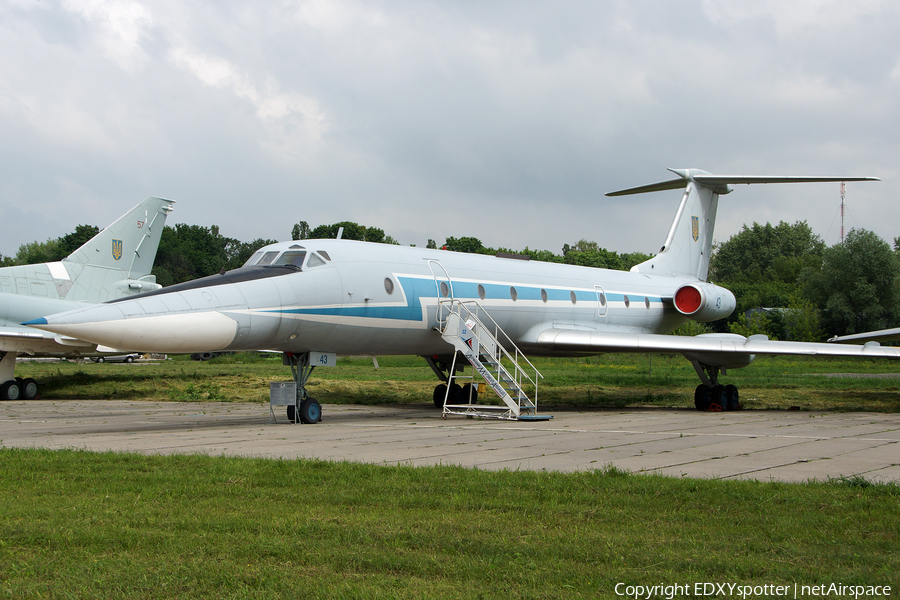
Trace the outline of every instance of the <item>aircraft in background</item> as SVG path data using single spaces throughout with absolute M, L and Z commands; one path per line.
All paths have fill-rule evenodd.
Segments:
M 86 303 L 99 303 L 161 288 L 150 273 L 152 268 L 167 215 L 172 209 L 173 201 L 150 196 L 61 261 L 0 268 L 0 386 L 0 399 L 34 398 L 38 392 L 34 379 L 18 379 L 14 377 L 16 357 L 20 355 L 61 357 L 84 356 L 120 352 L 67 336 L 50 334 L 22 326 L 21 322 L 82 306 Z
M 522 355 L 573 356 L 613 352 L 680 353 L 693 365 L 701 381 L 694 392 L 697 409 L 739 407 L 738 388 L 718 382 L 728 369 L 746 367 L 760 354 L 867 356 L 900 358 L 899 348 L 771 341 L 764 336 L 705 334 L 692 337 L 666 335 L 688 320 L 708 322 L 727 317 L 737 306 L 732 292 L 706 281 L 719 196 L 730 193 L 732 184 L 861 181 L 875 178 L 722 176 L 695 169 L 675 170 L 676 179 L 607 194 L 612 196 L 684 188 L 681 203 L 660 252 L 629 272 L 336 239 L 285 242 L 263 247 L 239 269 L 124 299 L 29 321 L 27 325 L 109 346 L 170 353 L 251 350 L 281 350 L 294 375 L 296 394 L 288 408 L 289 418 L 315 424 L 321 416 L 321 405 L 307 394 L 306 384 L 314 367 L 333 364 L 335 354 L 364 355 L 416 354 L 423 357 L 442 381 L 435 389 L 433 401 L 447 413 L 488 414 L 514 419 L 537 418 L 536 400 L 527 397 L 539 377 Z M 467 361 L 504 402 L 499 415 L 489 406 L 478 407 L 471 383 L 459 385 L 462 361 Z

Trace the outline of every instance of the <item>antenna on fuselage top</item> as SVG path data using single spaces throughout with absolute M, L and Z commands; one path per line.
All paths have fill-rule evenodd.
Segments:
M 340 240 L 342 237 L 343 232 L 344 228 L 343 227 L 339 227 L 336 237 L 336 239 Z

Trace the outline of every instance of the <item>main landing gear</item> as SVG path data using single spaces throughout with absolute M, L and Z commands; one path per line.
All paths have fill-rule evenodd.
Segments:
M 23 399 L 28 400 L 35 399 L 38 395 L 38 387 L 35 379 L 18 377 L 0 384 L 0 400 L 18 400 Z
M 725 411 L 738 410 L 740 406 L 738 389 L 734 384 L 722 385 L 718 383 L 718 375 L 720 371 L 725 374 L 725 369 L 718 366 L 710 366 L 702 364 L 697 361 L 691 361 L 703 382 L 695 388 L 694 401 L 696 409 L 702 411 Z
M 467 383 L 461 386 L 456 383 L 450 383 L 450 371 L 453 364 L 453 356 L 445 357 L 423 357 L 442 382 L 435 387 L 433 393 L 433 402 L 436 409 L 443 410 L 446 398 L 446 404 L 477 404 L 478 393 L 471 383 Z M 462 371 L 463 366 L 458 360 L 454 371 Z
M 14 377 L 14 372 L 16 353 L 12 352 L 0 352 L 0 387 L 0 400 L 30 400 L 35 399 L 38 395 L 38 386 L 35 380 L 30 378 L 26 378 Z
M 320 422 L 322 417 L 322 411 L 320 403 L 315 399 L 308 395 L 306 387 L 309 377 L 315 366 L 310 364 L 310 352 L 295 354 L 285 352 L 283 356 L 283 364 L 290 366 L 296 386 L 296 396 L 295 405 L 287 407 L 287 418 L 293 423 L 313 424 Z

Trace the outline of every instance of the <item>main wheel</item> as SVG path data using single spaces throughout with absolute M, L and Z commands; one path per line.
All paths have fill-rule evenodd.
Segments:
M 437 385 L 434 389 L 433 396 L 433 400 L 435 407 L 439 409 L 443 409 L 444 405 L 444 401 L 446 396 L 447 388 L 446 384 L 442 383 Z
M 458 384 L 454 383 L 450 385 L 450 390 L 448 400 L 448 404 L 461 404 L 467 402 L 467 399 L 464 399 L 462 387 Z
M 36 398 L 38 394 L 38 386 L 35 380 L 27 377 L 26 379 L 22 380 L 19 385 L 22 397 L 27 400 L 31 400 Z
M 700 411 L 704 411 L 708 410 L 710 402 L 710 396 L 709 389 L 705 384 L 700 384 L 695 390 L 694 400 L 696 409 Z
M 313 424 L 318 423 L 321 419 L 321 406 L 318 401 L 313 398 L 309 397 L 301 403 L 300 410 L 300 422 L 306 424 Z
M 105 362 L 105 358 L 101 356 L 102 357 L 98 357 L 97 360 L 98 363 L 103 363 Z
M 19 385 L 15 380 L 9 380 L 0 385 L 0 399 L 11 400 L 17 400 L 20 398 L 21 392 Z
M 128 356 L 125 358 L 125 362 L 128 363 L 132 363 L 134 362 L 134 358 L 132 356 Z
M 732 411 L 740 409 L 738 388 L 734 384 L 725 385 L 726 410 Z
M 710 397 L 710 401 L 709 410 L 718 411 L 723 411 L 727 408 L 725 385 L 717 385 L 711 390 Z

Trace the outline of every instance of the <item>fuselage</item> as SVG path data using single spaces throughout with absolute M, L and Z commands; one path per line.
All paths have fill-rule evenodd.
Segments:
M 552 328 L 633 333 L 667 333 L 688 319 L 672 305 L 672 296 L 679 287 L 698 280 L 551 263 L 345 240 L 305 240 L 270 245 L 257 252 L 243 268 L 153 292 L 47 318 L 54 331 L 109 346 L 173 353 L 224 350 L 270 349 L 291 352 L 319 351 L 343 354 L 446 354 L 451 348 L 436 329 L 439 299 L 475 300 L 519 346 L 545 354 L 550 352 L 534 345 L 540 332 Z

